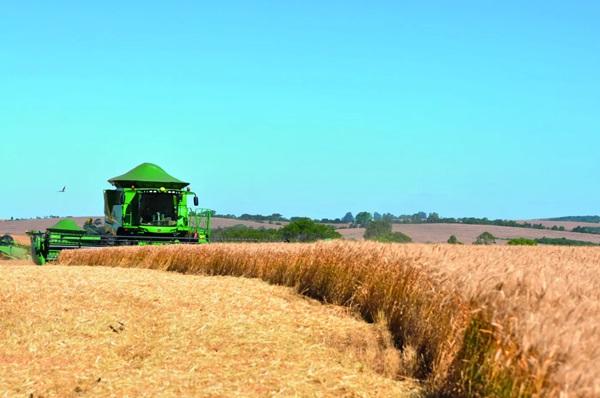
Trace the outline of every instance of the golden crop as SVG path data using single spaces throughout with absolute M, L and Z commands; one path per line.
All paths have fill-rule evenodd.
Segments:
M 294 287 L 301 293 L 327 302 L 352 307 L 366 320 L 386 322 L 398 348 L 412 354 L 413 361 L 403 366 L 404 375 L 422 379 L 433 393 L 451 396 L 592 396 L 600 394 L 598 326 L 600 311 L 600 248 L 518 247 L 489 247 L 434 245 L 408 245 L 334 241 L 311 244 L 215 244 L 200 246 L 155 246 L 63 251 L 59 263 L 148 268 L 194 274 L 245 276 Z
M 0 397 L 70 398 L 83 397 L 223 397 L 231 398 L 296 397 L 338 398 L 343 397 L 421 397 L 418 383 L 408 380 L 393 380 L 403 362 L 384 325 L 364 323 L 342 306 L 325 306 L 297 295 L 292 289 L 268 284 L 256 279 L 177 274 L 141 269 L 123 269 L 100 267 L 53 266 L 43 267 L 7 265 L 0 261 Z

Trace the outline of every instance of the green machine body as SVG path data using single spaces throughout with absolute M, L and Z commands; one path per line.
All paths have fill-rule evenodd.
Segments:
M 210 223 L 211 211 L 206 209 L 198 209 L 198 196 L 189 189 L 189 183 L 174 178 L 157 165 L 150 163 L 143 163 L 126 173 L 108 180 L 114 187 L 104 191 L 104 225 L 99 225 L 91 220 L 81 228 L 71 220 L 65 219 L 45 231 L 30 231 L 33 262 L 40 264 L 56 259 L 61 250 L 83 247 L 96 247 L 126 245 L 140 245 L 178 243 L 207 243 L 210 239 Z

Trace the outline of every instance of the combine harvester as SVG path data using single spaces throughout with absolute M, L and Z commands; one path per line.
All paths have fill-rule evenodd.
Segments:
M 189 244 L 208 243 L 210 236 L 210 211 L 205 209 L 197 209 L 193 211 L 188 206 L 188 198 L 193 197 L 193 206 L 198 207 L 198 196 L 189 190 L 188 183 L 174 178 L 157 165 L 149 163 L 144 163 L 122 175 L 108 180 L 116 189 L 104 190 L 104 224 L 89 221 L 82 229 L 72 219 L 64 219 L 45 231 L 30 231 L 32 260 L 38 265 L 42 265 L 49 261 L 56 260 L 61 250 L 94 247 L 185 243 Z

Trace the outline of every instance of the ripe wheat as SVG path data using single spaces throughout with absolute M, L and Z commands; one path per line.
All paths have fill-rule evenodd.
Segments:
M 386 321 L 397 346 L 413 359 L 404 363 L 403 375 L 422 379 L 433 394 L 452 396 L 594 396 L 600 394 L 600 350 L 596 331 L 600 312 L 600 248 L 518 247 L 486 247 L 435 245 L 407 245 L 333 241 L 314 244 L 218 244 L 202 246 L 158 246 L 64 251 L 59 258 L 61 264 L 101 265 L 127 267 L 140 267 L 195 274 L 244 276 L 263 279 L 271 283 L 295 287 L 301 293 L 327 302 L 352 307 L 367 321 Z

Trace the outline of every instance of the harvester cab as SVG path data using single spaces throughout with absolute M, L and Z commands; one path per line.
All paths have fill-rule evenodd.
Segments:
M 38 265 L 57 258 L 60 250 L 84 247 L 95 247 L 119 245 L 140 245 L 174 243 L 207 243 L 210 237 L 210 210 L 188 208 L 191 197 L 195 208 L 198 204 L 197 195 L 189 189 L 189 183 L 174 178 L 157 165 L 149 163 L 143 163 L 126 173 L 108 180 L 115 188 L 104 191 L 104 208 L 105 218 L 103 227 L 91 221 L 81 229 L 71 219 L 69 225 L 56 225 L 45 232 L 37 231 L 30 231 L 32 243 L 32 257 Z

